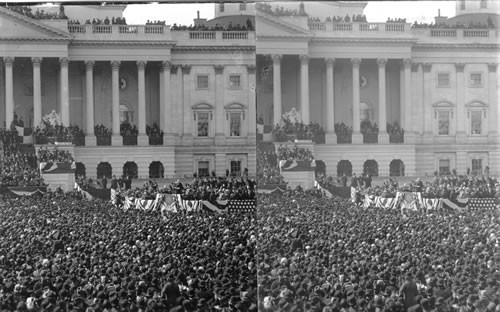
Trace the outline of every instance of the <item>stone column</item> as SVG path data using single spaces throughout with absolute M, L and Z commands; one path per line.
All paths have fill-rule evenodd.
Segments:
M 413 116 L 413 112 L 411 102 L 411 87 L 412 83 L 411 78 L 411 63 L 412 65 L 411 59 L 403 59 L 404 73 L 404 95 L 405 117 L 405 123 L 406 123 L 404 143 L 415 144 L 415 135 L 414 135 L 412 122 Z
M 224 116 L 224 65 L 214 65 L 215 79 L 215 145 L 225 145 Z
M 465 97 L 465 90 L 466 86 L 465 82 L 464 71 L 465 64 L 461 63 L 455 63 L 456 73 L 456 103 L 457 107 L 456 114 L 456 141 L 459 145 L 465 143 L 467 134 L 466 133 L 466 124 L 467 120 L 466 116 L 465 103 L 464 101 Z
M 256 144 L 256 65 L 247 65 L 248 79 L 248 93 L 249 91 L 248 100 L 248 111 L 247 122 L 248 126 L 247 137 L 247 141 L 250 146 Z
M 6 107 L 6 128 L 9 129 L 14 117 L 14 104 L 13 81 L 13 69 L 14 57 L 4 57 L 5 69 L 5 85 Z
M 420 133 L 420 129 L 419 126 L 421 119 L 421 117 L 419 117 L 419 112 L 418 95 L 420 88 L 420 83 L 418 75 L 418 71 L 419 65 L 418 63 L 412 63 L 411 68 L 411 78 L 413 86 L 411 94 L 411 101 L 412 111 L 415 116 L 415 120 L 412 124 L 413 128 L 412 131 L 413 131 L 415 135 Z
M 305 124 L 309 124 L 310 120 L 309 92 L 309 59 L 308 55 L 301 55 L 299 56 L 301 67 L 301 114 L 302 120 Z
M 325 140 L 327 144 L 337 144 L 337 138 L 335 132 L 335 105 L 334 90 L 335 86 L 334 77 L 334 71 L 335 59 L 331 58 L 327 58 L 325 61 L 327 69 L 326 72 L 326 99 L 327 127 L 326 136 Z
M 146 61 L 137 61 L 138 79 L 138 129 L 139 133 L 137 142 L 139 146 L 145 146 L 149 145 L 148 138 L 146 134 L 146 108 L 145 77 L 145 73 Z
M 119 94 L 119 75 L 120 61 L 111 61 L 112 75 L 112 146 L 123 146 L 123 140 L 120 134 L 120 118 L 119 107 L 120 103 Z
M 94 61 L 85 61 L 86 71 L 86 129 L 85 146 L 96 146 L 96 138 L 94 134 L 94 96 L 93 75 L 93 71 Z
M 32 57 L 33 73 L 33 107 L 34 117 L 33 119 L 34 123 L 34 127 L 40 126 L 42 122 L 42 111 L 41 88 L 41 64 L 42 58 L 36 57 Z
M 353 58 L 355 59 L 351 59 L 352 66 L 353 96 L 353 125 L 352 144 L 363 144 L 363 139 L 362 135 L 360 132 L 360 82 L 359 80 L 361 59 L 357 58 Z
M 402 62 L 400 66 L 400 123 L 402 128 L 404 128 L 405 132 L 407 131 L 406 126 L 406 117 L 405 108 L 406 110 L 405 103 L 405 93 L 404 72 L 404 63 Z
M 432 63 L 424 63 L 423 66 L 424 74 L 423 72 L 424 86 L 424 99 L 423 103 L 424 109 L 424 142 L 429 143 L 433 142 L 433 128 L 432 130 L 433 122 L 433 116 L 432 112 L 433 110 L 431 100 L 431 93 L 432 91 L 431 86 L 431 82 L 432 76 L 431 78 Z
M 164 145 L 171 145 L 175 144 L 173 135 L 174 131 L 173 108 L 172 102 L 171 87 L 171 72 L 172 64 L 168 61 L 164 61 L 166 62 L 162 62 L 162 78 L 163 76 L 162 84 L 163 100 L 160 105 L 160 111 L 163 117 L 162 118 L 163 124 L 159 126 L 164 132 L 164 139 L 163 141 Z
M 164 119 L 164 104 L 165 100 L 164 99 L 164 76 L 163 61 L 160 65 L 159 76 L 159 125 L 160 129 L 164 131 L 164 135 L 165 134 L 167 133 L 165 120 Z
M 424 81 L 423 64 L 419 62 L 418 66 L 417 81 L 417 114 L 418 126 L 419 134 L 422 135 L 424 134 L 425 121 L 424 96 L 425 92 L 424 91 Z
M 61 115 L 61 121 L 64 126 L 70 126 L 70 121 L 69 90 L 69 77 L 68 75 L 69 59 L 64 57 L 59 59 L 60 64 L 61 84 L 61 101 L 60 105 L 61 109 L 60 111 Z
M 194 119 L 193 112 L 191 105 L 191 99 L 190 95 L 193 89 L 192 87 L 190 71 L 191 71 L 191 65 L 182 65 L 183 81 L 183 97 L 182 108 L 184 117 L 183 140 L 183 144 L 192 145 L 194 127 L 196 129 L 196 125 L 193 126 Z
M 495 138 L 495 133 L 500 133 L 500 119 L 499 112 L 500 114 L 500 109 L 498 105 L 498 101 L 497 78 L 497 64 L 495 63 L 488 64 L 489 80 L 488 78 L 489 84 L 488 90 L 489 92 L 489 108 L 490 110 L 488 116 L 488 135 L 490 143 L 494 143 Z
M 386 97 L 386 67 L 387 59 L 380 58 L 382 59 L 377 59 L 378 68 L 379 96 L 379 125 L 378 144 L 389 144 L 389 136 L 387 132 L 387 120 Z
M 272 55 L 273 63 L 273 116 L 274 123 L 273 121 L 273 126 L 280 123 L 282 114 L 281 91 L 281 59 L 282 59 L 281 55 Z

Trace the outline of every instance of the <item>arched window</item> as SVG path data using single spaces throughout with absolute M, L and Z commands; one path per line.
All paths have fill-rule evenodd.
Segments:
M 164 178 L 164 168 L 163 164 L 159 161 L 152 161 L 149 167 L 149 178 Z
M 364 169 L 363 171 L 365 175 L 376 176 L 378 176 L 378 163 L 374 160 L 367 160 L 364 164 Z
M 81 162 L 76 162 L 76 164 L 75 177 L 79 178 L 80 177 L 86 177 L 86 169 L 85 165 Z
M 337 165 L 337 176 L 340 177 L 344 175 L 344 174 L 347 176 L 352 176 L 352 165 L 350 161 L 346 160 L 341 160 Z
M 134 162 L 126 162 L 123 167 L 123 175 L 125 176 L 129 176 L 134 179 L 137 179 L 138 177 L 138 167 L 136 163 Z
M 390 164 L 390 176 L 404 176 L 404 173 L 405 169 L 403 161 L 399 159 L 393 159 Z
M 122 123 L 126 121 L 130 123 L 131 125 L 133 122 L 133 111 L 130 110 L 128 106 L 124 104 L 120 104 L 120 123 Z
M 369 104 L 365 103 L 366 102 L 361 102 L 360 105 L 360 122 L 365 121 L 372 121 L 373 117 L 372 109 Z
M 111 178 L 112 174 L 112 169 L 111 165 L 107 162 L 102 162 L 98 164 L 97 169 L 97 178 L 99 178 L 99 179 L 104 177 L 109 178 Z

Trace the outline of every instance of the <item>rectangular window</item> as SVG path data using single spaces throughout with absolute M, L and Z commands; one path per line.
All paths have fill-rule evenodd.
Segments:
M 198 164 L 198 176 L 201 177 L 205 177 L 209 176 L 209 161 L 199 161 Z
M 229 122 L 230 128 L 230 136 L 233 137 L 237 137 L 241 135 L 241 113 L 234 113 L 234 112 L 229 114 L 229 118 L 230 118 Z
M 438 73 L 438 87 L 449 87 L 450 85 L 450 77 L 449 73 Z
M 197 123 L 198 133 L 198 137 L 208 137 L 209 131 L 209 113 L 207 112 L 198 112 L 197 115 Z
M 439 174 L 442 175 L 449 175 L 450 173 L 450 160 L 448 159 L 440 159 L 439 162 Z
M 438 134 L 441 135 L 449 135 L 450 131 L 450 112 L 448 111 L 438 111 Z
M 487 1 L 485 0 L 480 0 L 480 8 L 487 8 Z
M 460 8 L 461 10 L 465 10 L 466 2 L 465 0 L 460 0 Z
M 231 75 L 229 78 L 229 87 L 234 89 L 235 88 L 240 88 L 240 75 Z
M 198 75 L 197 78 L 197 88 L 200 89 L 208 89 L 209 87 L 209 79 L 208 75 Z
M 245 11 L 246 9 L 246 3 L 240 3 L 240 11 Z
M 474 73 L 470 74 L 470 86 L 473 87 L 478 87 L 482 86 L 482 74 L 480 73 Z
M 472 159 L 472 166 L 471 164 L 472 173 L 473 175 L 482 174 L 482 159 Z
M 231 176 L 241 176 L 241 161 L 231 161 L 230 164 L 231 169 L 230 167 Z
M 224 3 L 220 3 L 219 5 L 219 9 L 220 13 L 223 13 L 225 8 L 224 7 Z
M 471 134 L 474 135 L 480 135 L 482 132 L 482 111 L 472 111 L 470 112 L 471 124 Z

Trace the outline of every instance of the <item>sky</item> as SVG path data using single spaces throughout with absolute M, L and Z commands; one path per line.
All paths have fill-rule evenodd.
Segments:
M 407 22 L 413 23 L 415 20 L 421 22 L 434 22 L 434 17 L 438 15 L 438 9 L 441 9 L 441 16 L 446 16 L 451 17 L 455 15 L 455 1 L 369 1 L 364 11 L 369 22 L 385 22 L 388 17 L 394 18 L 395 17 L 407 18 Z M 198 11 L 200 11 L 200 17 L 210 19 L 214 17 L 215 9 L 214 4 L 210 3 L 186 4 L 155 4 L 143 4 L 129 5 L 124 12 L 124 17 L 126 17 L 128 24 L 143 24 L 148 20 L 165 20 L 167 25 L 172 25 L 175 23 L 183 25 L 190 25 L 196 17 Z

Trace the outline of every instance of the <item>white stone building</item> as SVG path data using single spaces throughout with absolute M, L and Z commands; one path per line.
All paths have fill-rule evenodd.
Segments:
M 121 17 L 125 6 L 102 6 L 74 7 L 66 6 L 65 12 L 70 20 L 80 20 L 80 25 L 70 24 L 64 19 L 33 19 L 7 8 L 0 8 L 0 118 L 9 127 L 15 112 L 29 126 L 38 126 L 43 116 L 53 110 L 59 112 L 64 125 L 79 125 L 85 131 L 85 146 L 77 146 L 74 150 L 76 161 L 84 165 L 88 177 L 96 177 L 98 164 L 108 162 L 112 169 L 112 174 L 122 175 L 125 162 L 136 162 L 139 177 L 148 178 L 152 162 L 162 163 L 165 177 L 190 177 L 193 173 L 206 174 L 215 171 L 217 175 L 224 175 L 227 169 L 238 175 L 247 167 L 251 175 L 256 169 L 255 142 L 256 123 L 255 92 L 255 33 L 251 31 L 203 31 L 173 30 L 167 25 L 84 25 L 86 19 Z M 124 146 L 120 134 L 120 123 L 126 119 L 139 129 L 137 146 Z M 163 145 L 150 146 L 146 134 L 146 126 L 158 123 L 164 132 Z M 111 146 L 98 146 L 93 126 L 101 124 L 112 130 Z
M 456 169 L 459 175 L 468 171 L 482 173 L 489 167 L 490 174 L 500 174 L 500 123 L 498 62 L 499 58 L 499 2 L 494 0 L 476 1 L 457 1 L 457 16 L 449 19 L 437 17 L 438 21 L 453 25 L 462 19 L 467 24 L 475 17 L 485 25 L 488 17 L 497 25 L 489 28 L 414 28 L 410 23 L 376 23 L 364 22 L 334 22 L 309 14 L 308 5 L 302 7 L 309 16 L 285 16 L 258 9 L 256 14 L 257 36 L 257 114 L 263 118 L 266 125 L 278 124 L 282 115 L 294 108 L 299 111 L 304 122 L 318 122 L 326 131 L 326 143 L 313 146 L 316 159 L 324 160 L 328 175 L 351 171 L 360 175 L 369 166 L 380 176 L 397 175 L 431 175 L 436 171 L 444 173 Z M 365 143 L 360 127 L 362 119 L 379 124 L 377 143 Z M 334 129 L 340 121 L 352 127 L 352 144 L 338 144 Z M 404 130 L 404 143 L 392 143 L 385 125 L 398 121 Z M 329 10 L 329 16 L 344 16 L 348 3 L 343 2 L 339 14 L 331 3 L 320 3 L 323 12 Z M 354 3 L 352 10 L 359 15 L 362 3 Z M 295 11 L 301 11 L 300 4 L 295 3 Z

